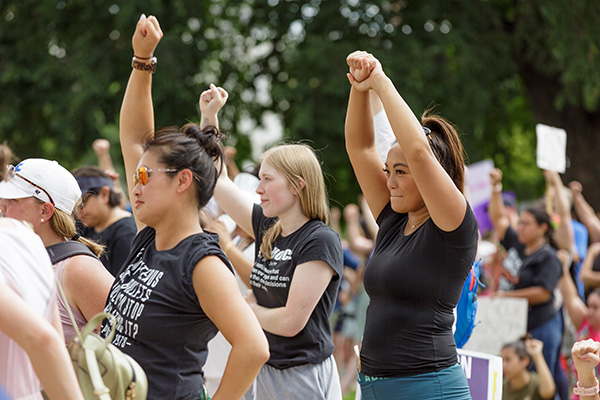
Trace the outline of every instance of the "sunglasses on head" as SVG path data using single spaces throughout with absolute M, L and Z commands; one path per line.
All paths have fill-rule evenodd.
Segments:
M 136 184 L 140 184 L 143 186 L 147 184 L 149 178 L 150 172 L 177 172 L 177 169 L 150 169 L 144 166 L 137 169 L 133 176 L 134 182 Z
M 50 203 L 54 206 L 55 206 L 55 204 L 52 198 L 48 192 L 40 186 L 34 183 L 33 182 L 17 173 L 14 166 L 13 165 L 9 165 L 7 169 L 7 173 L 4 179 L 5 182 L 8 182 L 12 180 L 15 176 L 23 180 L 46 194 L 48 198 Z

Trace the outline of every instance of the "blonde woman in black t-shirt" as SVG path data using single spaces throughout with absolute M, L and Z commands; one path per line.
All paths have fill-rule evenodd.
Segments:
M 311 148 L 301 144 L 286 144 L 272 147 L 262 155 L 259 176 L 260 180 L 256 192 L 260 197 L 260 206 L 256 204 L 223 173 L 215 190 L 215 197 L 220 206 L 239 226 L 256 239 L 256 258 L 253 266 L 238 271 L 252 290 L 246 298 L 267 336 L 271 357 L 258 375 L 252 393 L 248 393 L 245 399 L 277 399 L 282 400 L 303 398 L 333 400 L 341 400 L 341 388 L 333 352 L 334 347 L 329 319 L 333 310 L 343 268 L 343 257 L 340 237 L 326 225 L 329 213 L 323 176 L 319 161 Z M 227 99 L 227 93 L 221 88 L 212 86 L 199 97 L 203 123 L 216 123 L 218 112 Z
M 117 277 L 109 295 L 106 310 L 114 314 L 117 320 L 116 334 L 112 343 L 133 357 L 145 370 L 149 384 L 148 399 L 205 399 L 202 368 L 206 359 L 208 341 L 220 330 L 232 346 L 220 387 L 212 396 L 213 400 L 241 398 L 268 357 L 268 344 L 258 322 L 240 293 L 229 263 L 219 246 L 217 235 L 204 232 L 200 225 L 200 210 L 211 198 L 218 176 L 216 165 L 223 165 L 219 130 L 213 126 L 202 129 L 194 124 L 188 124 L 181 129 L 169 128 L 155 132 L 151 90 L 154 63 L 153 53 L 163 34 L 156 18 L 142 15 L 133 34 L 134 66 L 125 92 L 120 117 L 120 137 L 129 191 L 138 230 L 132 244 L 132 251 Z M 102 334 L 107 335 L 111 328 L 105 323 L 102 327 Z
M 384 72 L 378 60 L 368 53 L 358 50 L 347 57 L 351 89 L 345 126 L 346 148 L 356 176 L 371 211 L 379 227 L 374 251 L 365 269 L 364 286 L 370 300 L 360 354 L 359 382 L 363 399 L 471 399 L 466 377 L 458 364 L 455 343 L 452 333 L 453 309 L 458 302 L 463 284 L 475 258 L 477 242 L 477 224 L 473 213 L 464 196 L 464 170 L 463 149 L 456 131 L 450 123 L 436 115 L 424 114 L 419 122 Z M 374 91 L 381 100 L 396 139 L 383 166 L 377 153 L 369 91 Z

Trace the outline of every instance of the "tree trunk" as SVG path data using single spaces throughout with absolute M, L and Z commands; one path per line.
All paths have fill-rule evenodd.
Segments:
M 562 177 L 564 185 L 573 180 L 580 181 L 584 189 L 583 193 L 586 199 L 595 210 L 600 211 L 600 112 L 588 112 L 581 106 L 566 105 L 559 111 L 555 106 L 555 101 L 561 87 L 557 77 L 550 78 L 541 74 L 529 65 L 520 65 L 520 72 L 527 90 L 535 120 L 540 123 L 565 129 L 567 133 L 567 146 L 568 168 Z

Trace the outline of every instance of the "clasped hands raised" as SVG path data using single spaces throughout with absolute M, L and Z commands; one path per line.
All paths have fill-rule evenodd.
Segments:
M 347 73 L 348 80 L 353 87 L 360 91 L 367 91 L 375 88 L 373 87 L 379 79 L 385 76 L 380 63 L 372 54 L 364 51 L 355 51 L 348 56 L 346 60 L 349 67 L 349 73 Z

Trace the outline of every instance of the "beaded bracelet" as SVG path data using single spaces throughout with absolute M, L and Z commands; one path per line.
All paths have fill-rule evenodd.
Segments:
M 154 73 L 156 69 L 157 59 L 156 57 L 146 58 L 141 58 L 134 55 L 132 59 L 132 65 L 131 63 L 132 68 L 142 71 L 153 73 Z M 150 62 L 148 63 L 140 61 L 141 60 L 149 60 Z
M 595 386 L 591 387 L 583 387 L 579 386 L 579 382 L 577 382 L 577 385 L 573 388 L 572 393 L 579 396 L 594 396 L 594 395 L 599 393 L 600 392 L 600 388 L 599 384 L 598 379 L 596 379 L 595 384 Z

